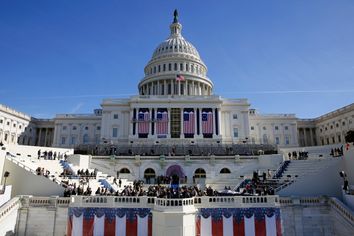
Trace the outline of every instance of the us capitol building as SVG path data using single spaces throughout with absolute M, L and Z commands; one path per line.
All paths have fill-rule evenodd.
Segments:
M 298 141 L 295 115 L 291 114 L 261 115 L 257 114 L 254 109 L 250 109 L 250 105 L 247 99 L 228 99 L 213 94 L 214 83 L 207 75 L 208 70 L 195 47 L 182 36 L 182 26 L 178 19 L 177 11 L 170 27 L 170 34 L 168 38 L 158 45 L 154 51 L 151 59 L 144 68 L 144 77 L 138 84 L 139 95 L 124 99 L 104 99 L 101 104 L 102 108 L 97 110 L 91 115 L 80 115 L 72 114 L 57 115 L 54 119 L 54 128 L 53 145 L 59 147 L 68 147 L 80 144 L 98 144 L 104 142 L 112 144 L 124 143 L 135 144 L 191 144 L 241 143 L 245 141 L 252 143 L 276 144 L 284 146 L 298 146 Z
M 101 104 L 101 109 L 95 109 L 93 114 L 59 114 L 53 119 L 37 119 L 0 104 L 0 141 L 4 143 L 15 143 L 27 145 L 65 147 L 96 146 L 100 144 L 137 146 L 163 144 L 183 145 L 258 144 L 276 145 L 280 147 L 312 146 L 342 143 L 346 132 L 353 128 L 354 105 L 352 104 L 314 119 L 299 119 L 293 114 L 260 114 L 254 109 L 250 108 L 250 104 L 247 99 L 228 99 L 213 94 L 214 83 L 207 75 L 207 67 L 202 60 L 196 48 L 182 36 L 182 26 L 178 19 L 178 14 L 176 10 L 170 29 L 170 34 L 168 38 L 158 45 L 154 51 L 151 59 L 144 68 L 144 77 L 138 84 L 139 95 L 124 99 L 104 99 Z

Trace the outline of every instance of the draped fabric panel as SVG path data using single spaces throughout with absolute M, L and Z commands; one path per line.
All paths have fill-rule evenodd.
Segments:
M 280 217 L 277 217 L 276 220 L 276 227 L 277 231 L 276 229 L 277 233 L 277 236 L 281 236 L 282 234 L 281 221 Z
M 245 232 L 245 236 L 255 236 L 255 230 L 254 215 L 253 215 L 249 218 L 245 217 L 244 220 L 245 224 L 244 222 Z
M 105 227 L 105 217 L 104 215 L 100 217 L 95 216 L 94 218 L 93 229 L 93 236 L 101 236 L 105 234 L 104 225 Z
M 142 217 L 138 216 L 138 228 L 137 235 L 140 236 L 148 236 L 148 216 Z
M 228 218 L 224 216 L 223 217 L 223 236 L 233 236 L 234 234 L 233 217 L 233 216 L 228 217 Z
M 219 220 L 212 220 L 212 235 L 219 236 L 223 236 L 223 220 L 221 219 Z
M 72 236 L 72 223 L 73 225 L 72 221 L 72 217 L 69 216 L 68 220 L 67 225 L 66 235 L 68 236 Z
M 266 236 L 266 223 L 264 218 L 260 219 L 255 219 L 255 235 L 258 236 Z
M 200 236 L 201 234 L 201 221 L 200 217 L 196 217 L 196 236 Z
M 126 234 L 126 216 L 124 215 L 125 216 L 121 217 L 116 216 L 115 232 L 115 236 L 125 236 Z
M 83 230 L 82 232 L 83 226 L 83 213 L 82 215 L 78 217 L 74 215 L 73 216 L 73 223 L 72 232 L 72 236 L 82 236 Z
M 212 235 L 211 222 L 211 216 L 207 217 L 209 218 L 203 218 L 205 217 L 201 216 L 201 236 L 210 236 Z
M 270 217 L 267 217 L 266 215 L 266 236 L 277 236 L 276 222 L 275 215 L 274 215 Z
M 235 219 L 233 221 L 233 236 L 243 236 L 245 235 L 244 224 L 244 220 L 242 217 L 239 222 Z

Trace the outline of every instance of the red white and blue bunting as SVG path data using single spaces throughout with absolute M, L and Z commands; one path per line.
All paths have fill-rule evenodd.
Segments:
M 218 236 L 233 236 L 256 235 L 254 236 L 262 235 L 266 236 L 270 235 L 279 236 L 282 234 L 281 229 L 280 208 L 201 208 L 197 214 L 196 219 L 196 236 L 203 236 L 209 235 Z
M 102 236 L 105 235 L 124 236 L 129 235 L 136 236 L 134 235 L 151 236 L 152 234 L 152 218 L 151 209 L 147 208 L 69 208 L 69 215 L 67 229 L 67 236 L 88 236 L 92 235 L 94 236 L 98 235 Z

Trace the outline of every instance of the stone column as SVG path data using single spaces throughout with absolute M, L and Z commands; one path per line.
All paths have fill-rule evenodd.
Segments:
M 183 117 L 184 111 L 184 107 L 181 107 L 181 112 L 180 117 L 181 115 L 180 128 L 181 126 L 180 133 L 180 139 L 184 139 L 183 123 Z
M 164 95 L 167 95 L 167 90 L 168 92 L 167 87 L 167 82 L 168 81 L 164 80 Z
M 193 79 L 192 84 L 192 91 L 191 95 L 195 95 L 195 83 Z
M 40 146 L 41 146 L 41 142 L 42 132 L 42 128 L 39 128 L 39 134 L 38 141 L 37 145 Z
M 168 127 L 167 138 L 171 138 L 171 123 L 170 125 L 171 121 L 171 108 L 167 108 L 168 116 Z
M 171 95 L 172 95 L 176 94 L 174 92 L 174 80 L 171 80 Z
M 212 121 L 213 129 L 213 136 L 212 134 L 213 138 L 216 138 L 216 124 L 215 126 L 216 119 L 215 112 L 213 108 L 212 107 L 212 111 L 213 123 Z

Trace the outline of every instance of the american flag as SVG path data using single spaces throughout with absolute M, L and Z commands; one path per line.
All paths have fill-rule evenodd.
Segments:
M 159 111 L 158 110 L 156 120 L 157 118 L 156 127 L 156 131 L 158 135 L 161 134 L 167 134 L 168 130 L 168 113 L 165 111 L 161 112 Z
M 185 111 L 183 115 L 183 126 L 184 134 L 194 134 L 195 132 L 195 116 L 193 111 L 189 112 Z
M 177 74 L 176 77 L 176 81 L 185 81 L 185 80 L 184 76 L 183 76 L 179 74 Z
M 212 134 L 213 132 L 213 117 L 212 112 L 208 111 L 210 112 L 202 112 L 202 133 L 205 134 Z
M 140 111 L 138 115 L 138 133 L 141 134 L 145 134 L 149 133 L 149 113 L 148 111 L 144 112 Z

